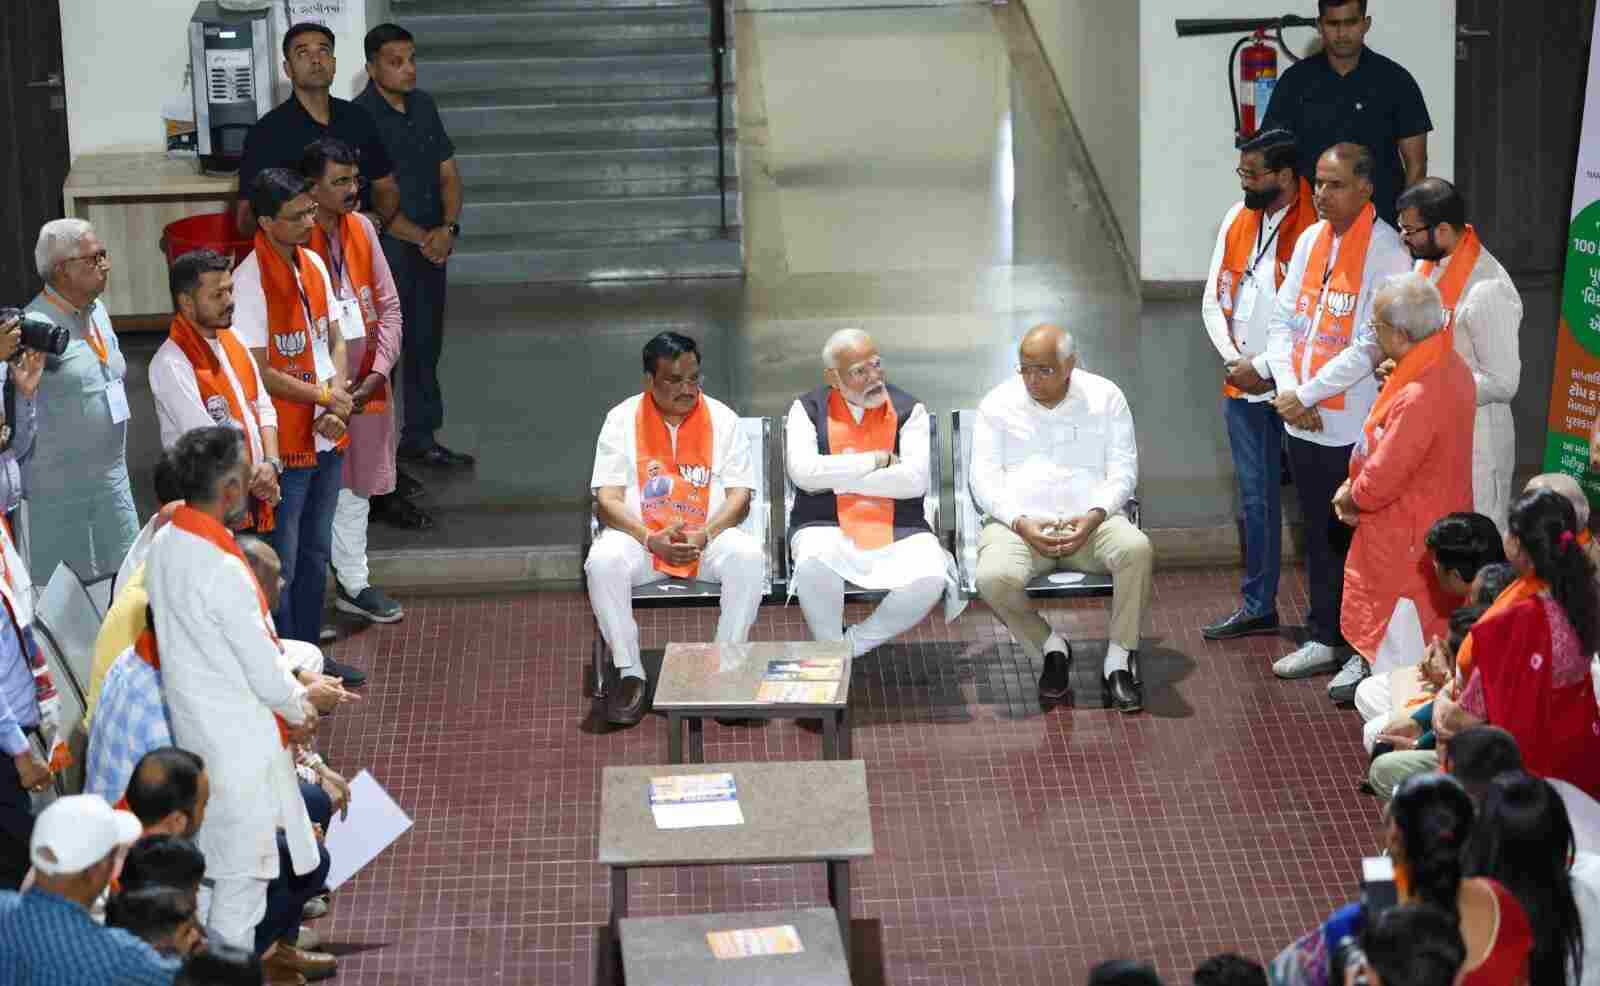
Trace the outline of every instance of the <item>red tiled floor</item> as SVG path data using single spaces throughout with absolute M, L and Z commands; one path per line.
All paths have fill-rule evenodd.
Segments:
M 948 628 L 938 616 L 857 666 L 852 684 L 855 754 L 866 761 L 877 855 L 852 868 L 859 984 L 1081 984 L 1092 961 L 1115 956 L 1149 958 L 1175 984 L 1210 953 L 1234 949 L 1265 960 L 1352 893 L 1360 856 L 1376 844 L 1377 806 L 1353 791 L 1363 762 L 1356 715 L 1330 706 L 1321 680 L 1279 682 L 1269 668 L 1288 643 L 1271 637 L 1209 644 L 1194 629 L 1232 606 L 1237 572 L 1212 570 L 1159 574 L 1143 652 L 1149 712 L 1129 718 L 1101 709 L 1094 679 L 1104 647 L 1105 599 L 1050 603 L 1050 620 L 1078 643 L 1078 708 L 1038 710 L 1033 667 L 980 602 Z M 597 732 L 581 682 L 594 627 L 582 594 L 568 592 L 472 598 L 411 597 L 404 623 L 362 630 L 335 646 L 335 654 L 374 672 L 364 704 L 344 709 L 326 726 L 322 751 L 348 774 L 368 768 L 416 820 L 412 832 L 339 893 L 325 931 L 341 958 L 341 983 L 592 983 L 608 917 L 608 871 L 596 863 L 597 790 L 602 765 L 663 763 L 667 757 L 664 719 L 652 716 L 632 731 Z M 637 871 L 631 882 L 634 915 L 795 907 L 827 900 L 820 865 Z M 785 721 L 756 728 L 705 727 L 708 762 L 817 758 L 821 739 Z M 658 609 L 639 611 L 647 662 L 670 640 L 710 639 L 715 609 Z M 766 605 L 754 632 L 757 639 L 806 639 L 798 606 Z M 1304 586 L 1286 573 L 1280 613 L 1292 623 L 1304 612 Z

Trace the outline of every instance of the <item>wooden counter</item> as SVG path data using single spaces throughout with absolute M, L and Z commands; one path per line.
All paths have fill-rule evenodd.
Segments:
M 202 176 L 194 159 L 170 160 L 163 151 L 92 154 L 77 157 L 62 190 L 66 216 L 88 220 L 111 256 L 112 270 L 103 299 L 111 314 L 122 319 L 171 313 L 166 260 L 159 243 L 164 228 L 169 223 L 193 215 L 227 210 L 234 198 L 236 178 Z

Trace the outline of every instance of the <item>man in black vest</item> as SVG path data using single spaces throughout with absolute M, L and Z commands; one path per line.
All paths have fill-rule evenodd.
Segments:
M 830 337 L 823 349 L 824 386 L 795 399 L 786 422 L 787 470 L 797 492 L 791 514 L 793 572 L 791 582 L 814 640 L 847 642 L 856 658 L 920 623 L 949 586 L 954 591 L 953 562 L 930 527 L 923 506 L 929 478 L 929 419 L 927 409 L 912 396 L 888 384 L 875 341 L 860 329 L 844 329 Z M 842 624 L 845 584 L 888 594 L 869 618 L 847 630 Z

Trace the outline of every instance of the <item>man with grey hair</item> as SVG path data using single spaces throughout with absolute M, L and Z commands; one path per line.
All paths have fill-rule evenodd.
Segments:
M 1144 707 L 1137 657 L 1142 615 L 1150 588 L 1153 555 L 1148 537 L 1122 514 L 1137 483 L 1137 449 L 1132 415 L 1122 391 L 1112 381 L 1078 368 L 1072 337 L 1059 325 L 1041 324 L 1028 331 L 1019 345 L 1017 375 L 990 391 L 979 406 L 973 446 L 971 492 L 987 521 L 980 536 L 977 564 L 978 591 L 1034 661 L 1044 660 L 1039 689 L 1041 700 L 1058 701 L 1068 696 L 1072 648 L 1029 603 L 1024 589 L 1031 579 L 1059 569 L 1111 574 L 1113 581 L 1111 628 L 1100 679 L 1107 705 L 1129 714 Z
M 1392 375 L 1367 417 L 1351 458 L 1350 475 L 1332 499 L 1335 515 L 1355 531 L 1345 568 L 1340 630 L 1368 666 L 1376 656 L 1397 605 L 1408 599 L 1415 608 L 1425 640 L 1446 636 L 1453 600 L 1441 590 L 1425 541 L 1428 529 L 1440 516 L 1472 510 L 1472 432 L 1475 389 L 1471 370 L 1452 347 L 1438 290 L 1421 273 L 1406 273 L 1384 281 L 1373 304 L 1373 326 L 1381 352 L 1396 363 Z
M 858 329 L 843 329 L 831 336 L 823 349 L 824 385 L 795 399 L 786 421 L 787 471 L 797 490 L 790 516 L 792 572 L 791 592 L 796 594 L 814 640 L 845 641 L 857 658 L 917 625 L 948 590 L 947 620 L 960 611 L 953 561 L 930 526 L 923 506 L 929 478 L 930 433 L 928 412 L 919 400 L 889 384 L 873 337 Z M 845 584 L 888 593 L 869 618 L 847 629 L 842 623 Z
M 116 572 L 139 530 L 125 457 L 129 403 L 124 384 L 127 366 L 107 310 L 99 298 L 106 288 L 110 266 L 109 255 L 89 224 L 76 218 L 48 221 L 40 231 L 34 258 L 45 287 L 26 308 L 67 330 L 70 340 L 64 354 L 48 357 L 37 397 L 37 424 L 33 451 L 23 464 L 23 480 L 30 508 L 27 540 L 30 571 L 43 580 L 64 560 L 85 580 Z

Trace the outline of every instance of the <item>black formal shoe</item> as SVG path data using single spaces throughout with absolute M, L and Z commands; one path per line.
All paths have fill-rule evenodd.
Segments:
M 456 452 L 436 443 L 428 449 L 419 452 L 401 451 L 396 454 L 398 458 L 404 460 L 438 468 L 464 468 L 474 466 L 476 462 L 475 457 L 469 454 Z
M 1117 670 L 1102 678 L 1102 693 L 1105 706 L 1126 714 L 1136 713 L 1143 709 L 1142 683 L 1137 676 L 1137 654 L 1129 654 L 1129 670 Z
M 397 493 L 371 497 L 369 520 L 405 530 L 427 530 L 434 526 L 433 518 L 426 512 L 407 499 Z
M 1038 684 L 1040 699 L 1048 701 L 1058 701 L 1070 695 L 1070 671 L 1072 660 L 1071 646 L 1067 643 L 1065 652 L 1059 651 L 1047 651 L 1044 656 L 1044 669 Z
M 368 679 L 367 673 L 349 665 L 337 661 L 330 657 L 324 659 L 323 673 L 330 676 L 340 679 L 346 688 L 358 688 L 366 684 Z
M 608 713 L 608 722 L 614 725 L 625 726 L 637 725 L 643 717 L 648 683 L 643 679 L 631 677 L 623 677 L 617 693 L 617 700 Z
M 411 499 L 424 493 L 424 486 L 421 482 L 402 470 L 396 470 L 396 487 L 393 495 L 406 499 Z
M 1275 633 L 1279 628 L 1279 619 L 1276 611 L 1260 616 L 1250 617 L 1245 609 L 1241 608 L 1229 616 L 1202 628 L 1203 638 L 1211 640 L 1224 640 L 1266 633 Z

